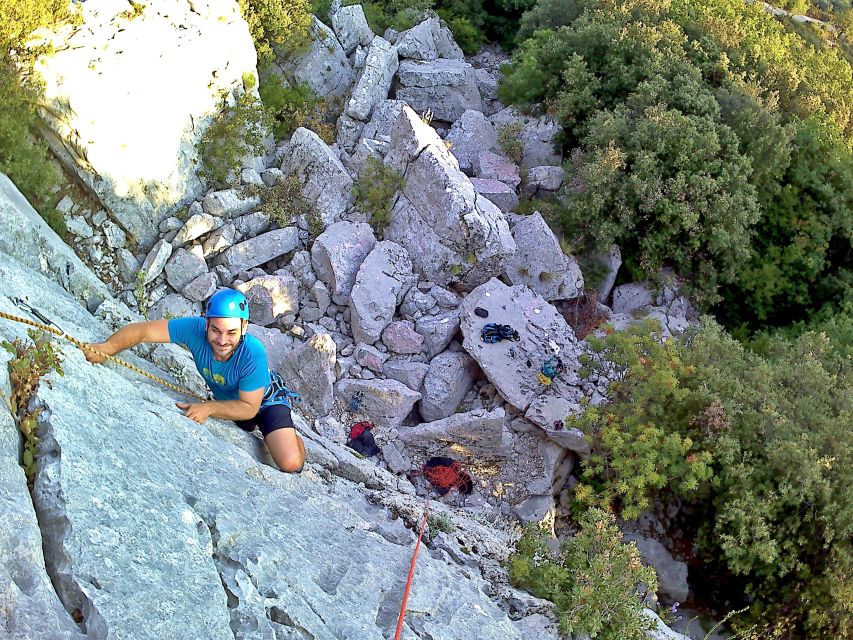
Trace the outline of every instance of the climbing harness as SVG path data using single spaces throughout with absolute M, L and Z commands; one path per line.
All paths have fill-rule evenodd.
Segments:
M 541 369 L 537 375 L 537 378 L 540 383 L 546 386 L 550 386 L 554 378 L 555 378 L 565 370 L 561 359 L 552 357 L 543 364 Z
M 503 340 L 519 341 L 520 337 L 518 331 L 514 330 L 510 325 L 506 324 L 487 323 L 481 330 L 481 338 L 483 342 L 493 344 Z
M 36 322 L 32 320 L 0 311 L 0 318 L 28 325 L 48 332 L 59 337 L 64 338 L 82 350 L 93 353 L 127 368 L 180 394 L 203 401 L 208 399 L 182 388 L 145 371 L 127 362 L 93 348 L 86 343 L 67 334 L 53 322 L 26 302 L 18 298 L 9 298 L 12 302 L 24 310 L 39 318 L 43 323 Z
M 293 410 L 293 402 L 301 402 L 301 394 L 290 390 L 285 384 L 283 378 L 277 371 L 270 369 L 269 371 L 271 382 L 265 393 L 262 403 L 263 406 L 278 405 L 284 405 Z

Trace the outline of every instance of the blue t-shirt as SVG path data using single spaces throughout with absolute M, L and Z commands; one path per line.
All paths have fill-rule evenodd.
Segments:
M 204 318 L 187 317 L 168 320 L 168 329 L 171 342 L 185 346 L 193 355 L 197 369 L 211 390 L 216 400 L 239 400 L 239 391 L 249 392 L 262 388 L 266 391 L 270 385 L 270 378 L 266 353 L 262 343 L 255 337 L 247 334 L 227 361 L 221 362 L 215 360 L 206 336 L 206 322 Z

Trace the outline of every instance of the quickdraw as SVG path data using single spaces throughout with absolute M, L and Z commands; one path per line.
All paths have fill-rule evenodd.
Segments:
M 263 400 L 262 405 L 276 405 L 274 404 L 284 405 L 293 409 L 293 402 L 301 402 L 301 394 L 290 390 L 285 384 L 282 376 L 276 371 L 270 369 L 270 375 L 271 381 L 270 385 L 266 391 Z

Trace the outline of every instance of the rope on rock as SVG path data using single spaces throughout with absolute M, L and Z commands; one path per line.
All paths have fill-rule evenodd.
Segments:
M 93 348 L 86 343 L 69 335 L 57 327 L 39 323 L 29 319 L 17 316 L 0 311 L 0 318 L 28 325 L 50 333 L 67 340 L 82 350 L 93 353 L 127 368 L 134 372 L 176 392 L 189 397 L 198 399 L 203 402 L 208 399 L 182 388 L 143 370 L 127 362 Z M 52 322 L 30 307 L 28 310 L 41 319 L 51 324 Z
M 408 601 L 413 580 L 417 557 L 422 538 L 426 527 L 428 517 L 429 505 L 429 497 L 426 498 L 424 513 L 419 535 L 415 547 L 410 564 L 408 576 L 403 595 L 402 602 L 395 633 L 394 640 L 400 639 Z

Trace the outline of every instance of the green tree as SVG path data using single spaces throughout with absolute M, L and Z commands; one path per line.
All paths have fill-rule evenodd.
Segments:
M 286 49 L 295 48 L 303 44 L 308 34 L 312 22 L 311 5 L 309 0 L 238 0 L 242 14 L 248 25 L 256 47 L 260 66 L 264 66 L 273 61 L 275 56 L 273 48 L 277 46 Z

